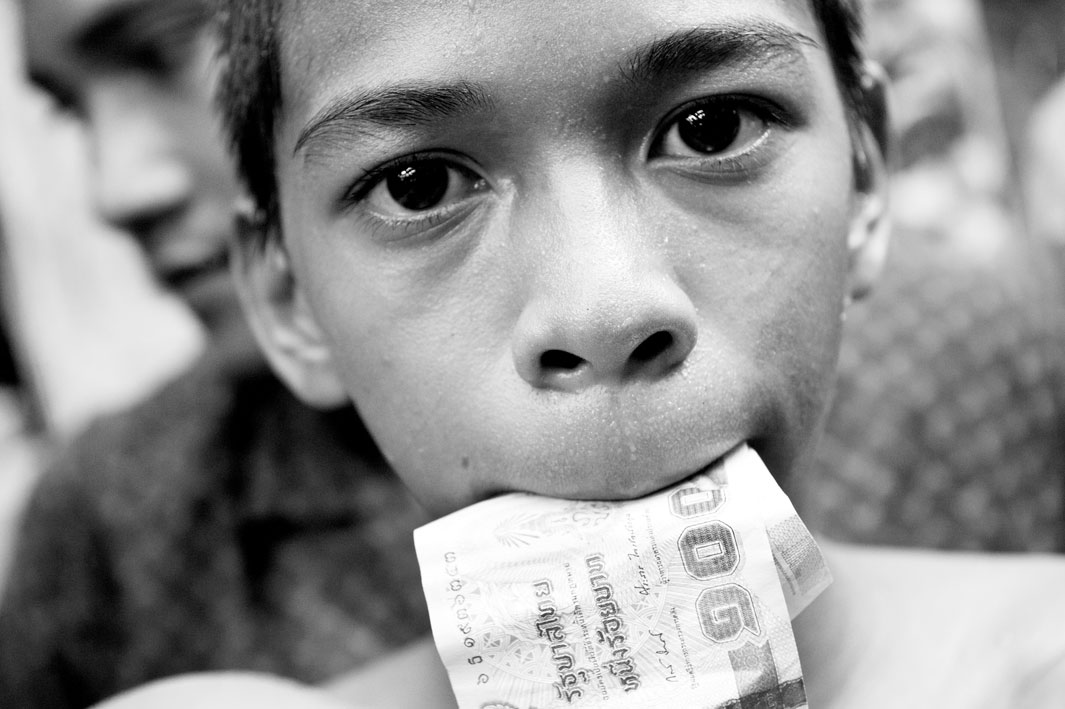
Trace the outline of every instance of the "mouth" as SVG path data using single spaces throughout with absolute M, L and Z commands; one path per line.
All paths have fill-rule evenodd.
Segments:
M 657 475 L 623 475 L 619 477 L 629 477 L 629 481 L 615 480 L 608 484 L 609 492 L 604 492 L 603 487 L 575 495 L 574 499 L 596 499 L 614 501 L 630 500 L 650 496 L 702 474 L 707 473 L 717 466 L 736 449 L 748 441 L 742 440 L 734 442 L 710 446 L 699 453 L 698 458 L 691 456 L 696 461 L 668 467 Z
M 726 447 L 715 455 L 704 465 L 696 469 L 671 476 L 665 477 L 665 483 L 659 486 L 647 494 L 654 494 L 664 489 L 667 489 L 685 481 L 696 477 L 708 473 L 721 464 L 726 458 L 743 445 L 749 445 L 748 441 L 741 441 Z

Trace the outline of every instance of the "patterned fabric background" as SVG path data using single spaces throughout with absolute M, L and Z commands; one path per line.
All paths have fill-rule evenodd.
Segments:
M 989 43 L 978 7 L 967 1 L 875 0 L 870 45 L 896 82 L 894 113 L 898 138 L 893 185 L 894 237 L 885 274 L 872 295 L 849 311 L 836 402 L 829 416 L 817 471 L 796 484 L 795 499 L 810 526 L 834 538 L 874 543 L 991 550 L 1062 550 L 1065 539 L 1065 303 L 1059 292 L 1062 275 L 1045 256 L 1047 247 L 1027 237 L 1017 204 L 1007 133 L 1001 116 Z

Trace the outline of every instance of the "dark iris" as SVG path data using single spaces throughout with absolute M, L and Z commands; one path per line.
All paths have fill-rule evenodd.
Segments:
M 678 126 L 679 136 L 687 146 L 694 150 L 708 154 L 721 152 L 729 148 L 740 133 L 741 123 L 740 113 L 734 108 L 728 107 L 705 107 L 692 110 L 682 117 Z
M 441 162 L 427 161 L 414 165 L 409 165 L 389 174 L 386 180 L 387 187 L 390 195 L 397 204 L 410 211 L 420 211 L 429 209 L 437 205 L 447 193 L 449 182 L 448 168 Z

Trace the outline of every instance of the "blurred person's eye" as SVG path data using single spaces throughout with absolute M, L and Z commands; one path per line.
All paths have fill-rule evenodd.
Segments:
M 651 145 L 649 158 L 673 161 L 696 161 L 696 169 L 710 173 L 733 174 L 753 169 L 760 165 L 764 146 L 771 140 L 773 131 L 793 125 L 793 119 L 779 107 L 764 99 L 739 95 L 725 95 L 698 99 L 683 106 L 668 118 Z
M 132 4 L 102 21 L 81 39 L 83 53 L 103 67 L 117 70 L 132 69 L 162 76 L 168 78 L 179 73 L 190 63 L 207 31 L 211 16 L 209 6 L 203 2 L 168 2 Z
M 447 222 L 465 213 L 477 196 L 488 189 L 487 181 L 455 157 L 432 153 L 420 153 L 402 157 L 372 169 L 358 181 L 344 198 L 344 202 L 372 222 L 377 235 L 386 239 L 399 239 Z
M 136 49 L 137 65 L 146 69 L 163 73 L 173 73 L 179 71 L 189 63 L 205 30 L 205 19 L 187 13 L 182 16 L 153 18 L 148 24 L 142 42 Z

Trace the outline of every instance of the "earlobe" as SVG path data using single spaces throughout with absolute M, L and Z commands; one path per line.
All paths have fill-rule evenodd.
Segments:
M 337 408 L 350 401 L 335 368 L 331 349 L 295 277 L 277 225 L 273 223 L 248 203 L 238 206 L 236 218 L 236 237 L 231 247 L 232 272 L 240 300 L 253 332 L 273 370 L 299 398 L 309 405 L 324 409 Z
M 889 117 L 886 76 L 880 66 L 867 61 L 862 83 L 862 117 L 857 122 L 853 139 L 855 159 L 855 204 L 848 236 L 849 266 L 849 298 L 859 299 L 868 293 L 879 276 L 886 259 L 891 230 L 888 210 L 889 176 L 885 157 L 889 146 Z

